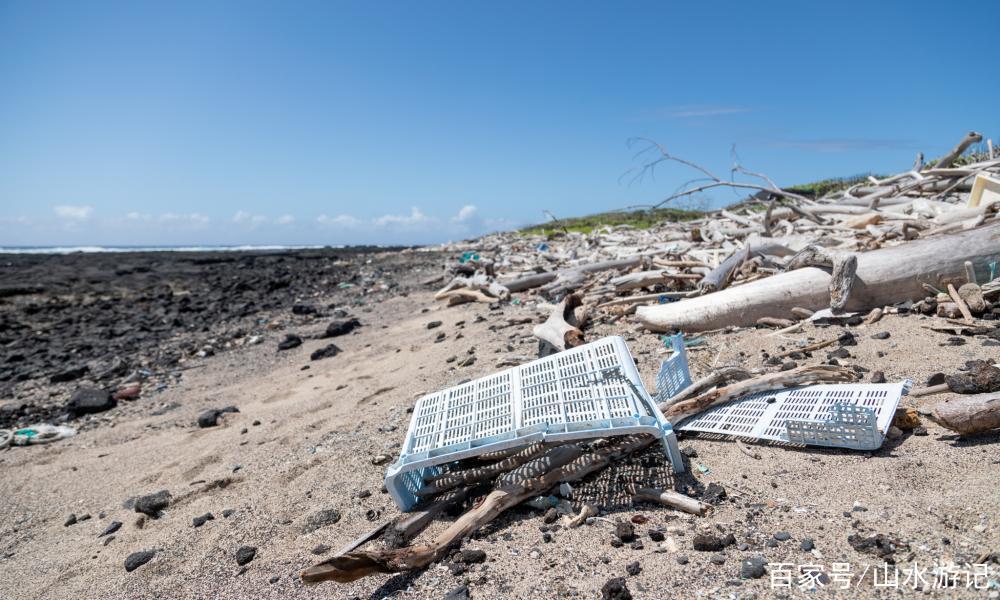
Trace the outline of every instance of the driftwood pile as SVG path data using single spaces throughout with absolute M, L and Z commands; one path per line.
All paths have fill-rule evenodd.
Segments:
M 508 301 L 536 307 L 538 316 L 533 332 L 542 353 L 557 352 L 584 343 L 588 321 L 636 321 L 647 330 L 695 332 L 747 326 L 793 331 L 808 319 L 856 318 L 872 323 L 885 314 L 907 309 L 949 318 L 949 327 L 976 327 L 1000 305 L 1000 222 L 998 202 L 969 203 L 973 180 L 979 175 L 1000 176 L 1000 156 L 989 143 L 985 152 L 969 154 L 968 149 L 983 138 L 971 132 L 946 156 L 927 165 L 920 156 L 911 169 L 891 177 L 875 178 L 816 199 L 780 188 L 766 177 L 737 166 L 732 170 L 754 182 L 727 181 L 650 143 L 655 158 L 641 167 L 640 174 L 666 162 L 677 162 L 701 172 L 701 179 L 663 202 L 719 187 L 753 190 L 754 195 L 740 204 L 684 222 L 666 222 L 645 230 L 620 225 L 582 234 L 566 231 L 545 235 L 499 233 L 444 248 L 464 255 L 461 264 L 449 264 L 442 274 L 425 282 L 438 288 L 436 299 L 447 303 Z M 359 539 L 331 559 L 302 571 L 303 581 L 350 581 L 373 574 L 420 569 L 447 556 L 462 540 L 509 509 L 566 482 L 576 481 L 652 444 L 652 437 L 630 436 L 587 444 L 535 445 L 464 461 L 416 492 L 423 499 L 417 509 Z M 673 423 L 748 393 L 796 385 L 854 381 L 854 372 L 841 366 L 802 367 L 755 377 L 739 368 L 724 368 L 698 381 L 660 406 Z M 936 408 L 928 417 L 962 434 L 1000 427 L 1000 405 L 995 388 Z M 670 490 L 633 489 L 635 500 L 660 503 L 701 516 L 710 507 Z M 436 517 L 478 495 L 481 499 L 428 543 L 410 543 Z M 570 527 L 586 523 L 597 513 L 592 505 L 564 518 Z M 387 549 L 366 551 L 357 548 L 384 532 Z

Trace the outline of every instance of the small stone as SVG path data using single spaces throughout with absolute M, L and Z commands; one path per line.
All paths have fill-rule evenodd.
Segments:
M 115 538 L 115 536 L 114 535 L 110 535 L 106 537 L 105 537 L 102 543 L 102 545 L 106 546 L 112 542 Z
M 236 553 L 236 561 L 238 565 L 243 566 L 254 560 L 257 551 L 257 547 L 247 546 L 241 546 Z
M 886 383 L 886 378 L 884 372 L 880 371 L 874 371 L 871 376 L 871 383 Z
M 310 355 L 310 360 L 315 361 L 334 356 L 341 352 L 340 348 L 334 344 L 330 344 L 314 351 Z
M 227 413 L 238 413 L 239 411 L 236 407 L 232 406 L 216 409 L 210 409 L 200 414 L 197 420 L 197 423 L 200 428 L 206 428 L 216 426 L 221 415 Z
M 813 539 L 808 537 L 802 539 L 800 545 L 800 549 L 807 552 L 811 551 L 815 547 Z
M 77 418 L 85 414 L 91 414 L 106 411 L 115 407 L 117 403 L 106 390 L 90 387 L 80 387 L 73 394 L 65 407 L 67 411 L 72 417 Z
M 750 548 L 749 544 L 745 543 L 741 543 L 736 547 L 741 551 L 746 551 Z
M 698 454 L 695 448 L 689 446 L 681 449 L 681 453 L 685 456 L 689 458 L 697 458 Z
M 554 539 L 551 533 L 547 532 L 543 532 L 542 538 L 543 542 L 547 543 L 551 543 Z
M 447 565 L 447 567 L 450 573 L 455 576 L 459 576 L 465 574 L 467 570 L 466 565 L 459 563 L 451 563 Z
M 88 520 L 92 518 L 90 514 L 88 513 L 87 513 L 77 517 L 77 523 L 82 522 Z
M 278 344 L 278 351 L 285 351 L 302 345 L 302 338 L 294 334 L 287 334 L 285 338 Z
M 927 429 L 923 426 L 916 426 L 912 431 L 914 436 L 924 436 L 928 435 L 928 433 Z
M 319 544 L 312 549 L 311 552 L 314 555 L 321 555 L 327 553 L 331 548 L 330 546 L 323 544 Z
M 371 496 L 371 491 L 366 489 L 362 489 L 364 490 L 360 490 L 357 494 L 357 498 L 362 499 L 367 498 Z
M 632 596 L 626 585 L 624 578 L 614 578 L 607 581 L 601 588 L 601 596 L 602 600 L 631 600 Z
M 621 542 L 626 543 L 632 542 L 635 538 L 634 526 L 629 522 L 617 522 L 615 528 L 615 535 Z
M 445 600 L 469 600 L 470 596 L 468 587 L 466 585 L 462 585 L 451 590 L 445 595 Z
M 76 524 L 78 521 L 76 515 L 71 513 L 67 518 L 63 525 L 67 527 Z
M 889 338 L 890 337 L 890 333 L 886 331 L 882 331 L 874 334 L 870 337 L 873 339 L 880 340 L 884 340 Z
M 777 541 L 773 539 L 768 539 L 765 544 L 767 547 L 772 548 L 777 548 L 779 545 Z
M 782 364 L 780 370 L 783 371 L 788 371 L 797 368 L 798 364 L 794 361 L 787 361 Z
M 149 516 L 153 518 L 158 518 L 162 510 L 168 506 L 171 495 L 169 491 L 162 490 L 157 492 L 139 497 L 135 500 L 134 507 L 135 512 L 141 513 Z
M 439 332 L 435 338 L 434 342 L 437 343 L 443 342 L 446 338 L 447 337 L 445 333 L 443 332 Z
M 485 562 L 487 558 L 486 551 L 479 549 L 462 549 L 456 557 L 456 561 L 468 564 L 476 564 Z
M 347 334 L 361 326 L 361 322 L 354 318 L 337 320 L 330 323 L 326 328 L 323 338 L 335 337 Z
M 151 550 L 144 550 L 130 554 L 125 560 L 124 565 L 126 572 L 130 572 L 149 562 L 155 556 L 155 551 Z
M 712 482 L 707 487 L 702 496 L 702 500 L 710 504 L 717 505 L 727 498 L 727 494 L 725 488 L 718 483 Z
M 442 321 L 437 320 L 426 323 L 426 327 L 428 330 L 433 329 L 439 327 L 443 324 Z
M 269 579 L 269 583 L 272 584 L 277 583 L 280 579 L 280 577 L 278 576 L 273 576 Z
M 555 522 L 558 518 L 558 514 L 555 507 L 548 509 L 543 517 L 543 522 L 546 524 L 550 524 Z
M 229 517 L 235 513 L 235 509 L 226 509 L 222 511 L 222 514 L 224 518 L 228 518 Z
M 635 576 L 639 574 L 642 569 L 638 561 L 633 561 L 627 565 L 626 569 L 627 573 L 631 576 Z
M 371 458 L 371 463 L 374 465 L 382 465 L 390 461 L 391 457 L 385 454 L 377 454 Z
M 723 539 L 713 535 L 707 534 L 701 534 L 694 536 L 692 542 L 694 550 L 705 552 L 716 552 L 721 550 L 727 546 Z
M 784 531 L 780 531 L 773 534 L 774 539 L 778 541 L 788 541 L 791 537 L 790 533 Z
M 662 542 L 666 539 L 664 533 L 658 530 L 650 530 L 648 534 L 651 540 L 655 542 Z
M 214 520 L 214 515 L 210 512 L 201 515 L 193 518 L 193 527 L 200 527 L 210 520 Z
M 926 382 L 926 386 L 930 387 L 940 385 L 946 382 L 946 376 L 943 372 L 938 372 L 933 374 L 928 378 Z
M 689 563 L 689 558 L 685 555 L 680 555 L 675 558 L 677 563 L 681 565 L 685 565 Z
M 758 554 L 742 561 L 740 569 L 740 576 L 745 579 L 758 579 L 764 576 L 766 572 L 765 568 L 767 561 L 763 556 Z
M 303 526 L 303 533 L 310 533 L 323 527 L 337 523 L 341 518 L 341 513 L 334 509 L 324 509 L 311 514 L 307 517 Z
M 721 554 L 714 554 L 709 560 L 714 564 L 719 565 L 723 565 L 726 561 L 726 557 Z
M 119 530 L 122 526 L 122 522 L 118 521 L 112 521 L 102 532 L 98 537 L 106 536 L 114 533 Z

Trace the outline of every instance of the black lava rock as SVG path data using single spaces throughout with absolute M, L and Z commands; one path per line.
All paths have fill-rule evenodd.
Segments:
M 122 526 L 122 522 L 116 521 L 112 521 L 102 532 L 98 537 L 106 536 L 114 533 L 118 531 Z
M 638 561 L 635 561 L 628 564 L 626 568 L 627 573 L 631 576 L 635 576 L 639 574 L 642 570 L 642 569 Z
M 287 350 L 292 349 L 301 345 L 302 341 L 301 337 L 294 334 L 287 334 L 284 340 L 280 341 L 278 345 L 278 351 L 283 351 Z
M 310 551 L 314 555 L 321 555 L 326 553 L 330 551 L 331 547 L 327 545 L 323 544 L 319 544 Z
M 886 383 L 886 378 L 884 372 L 880 371 L 874 371 L 871 376 L 871 383 Z
M 449 591 L 445 596 L 445 600 L 469 600 L 470 596 L 468 586 L 463 585 Z
M 197 420 L 197 423 L 200 428 L 206 428 L 218 425 L 219 416 L 225 413 L 238 413 L 239 411 L 236 407 L 230 406 L 217 409 L 210 409 L 200 414 Z
M 758 579 L 762 577 L 766 574 L 766 570 L 767 560 L 761 555 L 756 555 L 742 561 L 740 569 L 740 577 L 747 579 Z
M 636 539 L 634 527 L 630 522 L 618 522 L 615 527 L 615 535 L 622 543 L 629 543 Z
M 310 359 L 314 361 L 334 356 L 341 352 L 340 348 L 334 344 L 330 344 L 322 348 L 316 350 L 311 353 Z
M 124 561 L 124 565 L 126 572 L 130 572 L 149 562 L 155 556 L 155 551 L 151 550 L 142 550 L 144 551 L 135 552 L 129 555 Z
M 142 513 L 154 518 L 158 518 L 162 510 L 168 506 L 171 495 L 169 491 L 165 490 L 161 490 L 152 494 L 141 496 L 136 499 L 134 505 L 135 512 Z
M 626 585 L 624 578 L 614 578 L 607 581 L 601 588 L 602 600 L 631 600 L 632 596 Z
M 344 335 L 349 333 L 362 325 L 355 317 L 350 319 L 337 320 L 328 324 L 323 337 L 334 337 Z
M 943 372 L 938 372 L 933 374 L 927 379 L 926 384 L 929 387 L 944 384 L 947 376 Z
M 326 509 L 315 512 L 307 517 L 303 526 L 303 533 L 308 533 L 329 525 L 337 523 L 341 518 L 341 513 L 334 509 Z
M 712 482 L 706 488 L 702 496 L 703 501 L 715 505 L 720 503 L 727 498 L 727 494 L 725 488 L 718 483 Z
M 292 306 L 292 314 L 303 316 L 316 314 L 317 310 L 315 306 L 308 304 L 296 304 Z
M 57 383 L 73 381 L 82 377 L 89 371 L 89 367 L 85 365 L 73 367 L 64 370 L 52 375 L 50 378 L 50 383 Z
M 725 541 L 720 537 L 708 534 L 701 534 L 694 536 L 692 541 L 693 547 L 696 551 L 710 552 L 716 552 L 726 547 Z
M 482 563 L 486 561 L 487 556 L 485 551 L 480 549 L 463 549 L 456 555 L 455 562 L 459 562 L 467 564 L 473 564 Z
M 243 566 L 254 560 L 257 551 L 257 547 L 247 546 L 241 546 L 236 553 L 236 561 L 238 565 Z
M 812 538 L 803 538 L 800 544 L 800 549 L 804 551 L 810 551 L 814 549 L 814 542 Z
M 664 541 L 665 537 L 664 533 L 658 530 L 650 530 L 649 535 L 650 539 L 655 542 L 660 542 Z
M 73 394 L 65 407 L 72 417 L 77 418 L 85 414 L 97 413 L 105 411 L 115 407 L 117 403 L 107 391 L 91 387 L 80 387 Z
M 201 515 L 193 518 L 193 526 L 197 528 L 205 524 L 207 521 L 215 519 L 214 515 L 210 512 Z
M 774 539 L 778 541 L 785 541 L 790 540 L 791 536 L 788 532 L 780 531 L 773 534 Z
M 71 513 L 67 518 L 63 525 L 67 527 L 75 524 L 78 522 L 77 517 L 76 515 Z

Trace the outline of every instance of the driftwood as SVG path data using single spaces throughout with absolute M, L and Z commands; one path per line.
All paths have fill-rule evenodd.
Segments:
M 985 432 L 1000 428 L 1000 393 L 988 393 L 963 396 L 938 403 L 930 411 L 929 418 L 944 427 L 962 434 L 973 434 Z
M 933 168 L 938 169 L 949 167 L 956 159 L 964 153 L 966 149 L 973 144 L 978 143 L 982 141 L 982 135 L 976 132 L 971 131 L 947 154 L 936 163 Z
M 560 279 L 567 281 L 574 281 L 584 274 L 600 272 L 606 270 L 633 268 L 639 266 L 643 259 L 641 255 L 628 258 L 592 263 L 552 272 L 538 273 L 500 282 L 503 286 L 511 292 L 518 292 L 555 282 Z
M 677 403 L 697 395 L 718 385 L 750 378 L 750 373 L 742 368 L 734 367 L 724 367 L 713 372 L 707 376 L 700 379 L 694 382 L 667 400 L 658 404 L 662 411 Z
M 439 515 L 465 501 L 470 488 L 462 487 L 448 492 L 435 500 L 408 513 L 390 524 L 384 535 L 385 545 L 390 548 L 402 547 L 429 525 Z M 337 554 L 346 554 L 346 552 L 341 552 Z
M 591 503 L 587 502 L 581 508 L 579 513 L 572 517 L 568 516 L 564 518 L 564 523 L 567 527 L 572 528 L 578 527 L 584 523 L 585 523 L 588 518 L 599 515 L 597 507 Z
M 425 544 L 384 551 L 360 551 L 333 558 L 303 570 L 299 575 L 304 583 L 327 581 L 350 582 L 369 575 L 420 569 L 443 557 L 453 545 L 491 521 L 510 508 L 533 496 L 544 492 L 560 482 L 576 481 L 651 444 L 655 439 L 651 436 L 630 436 L 615 441 L 580 457 L 570 463 L 533 478 L 519 481 L 495 490 L 489 494 L 476 506 L 464 514 L 431 541 Z
M 660 270 L 653 270 L 631 273 L 613 278 L 609 283 L 613 286 L 616 292 L 626 291 L 679 280 L 698 280 L 702 279 L 702 275 L 691 273 L 672 273 Z
M 724 387 L 715 389 L 690 399 L 667 406 L 661 409 L 666 417 L 676 424 L 690 417 L 700 413 L 714 406 L 728 402 L 746 394 L 795 386 L 822 383 L 854 382 L 858 379 L 853 370 L 843 367 L 821 365 L 800 367 L 786 371 L 768 374 L 751 379 L 740 381 Z
M 584 343 L 582 331 L 576 326 L 569 323 L 566 319 L 577 321 L 577 316 L 568 317 L 567 313 L 572 314 L 574 310 L 582 304 L 579 295 L 571 294 L 562 299 L 544 323 L 534 327 L 532 333 L 536 337 L 550 344 L 559 351 L 578 346 Z
M 650 488 L 639 488 L 634 495 L 634 500 L 652 502 L 688 513 L 703 516 L 711 510 L 711 506 L 705 503 L 676 492 Z
M 923 282 L 943 286 L 952 281 L 962 282 L 965 278 L 964 262 L 970 260 L 975 264 L 985 264 L 1000 259 L 1000 225 L 992 225 L 950 236 L 919 240 L 898 246 L 859 254 L 855 282 L 845 309 L 860 310 L 892 304 L 905 300 L 918 300 L 924 297 Z M 639 307 L 636 312 L 639 322 L 652 331 L 698 331 L 730 326 L 749 326 L 762 317 L 787 315 L 794 306 L 818 311 L 829 303 L 830 275 L 820 268 L 806 267 L 710 294 L 669 304 Z

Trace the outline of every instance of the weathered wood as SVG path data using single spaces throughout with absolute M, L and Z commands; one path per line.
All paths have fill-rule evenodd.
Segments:
M 350 582 L 372 574 L 397 572 L 422 568 L 443 557 L 453 545 L 491 521 L 510 508 L 533 496 L 544 492 L 560 482 L 576 481 L 651 444 L 655 439 L 651 436 L 629 436 L 582 456 L 568 464 L 537 477 L 495 490 L 488 495 L 476 506 L 465 513 L 431 541 L 419 546 L 411 546 L 394 550 L 359 552 L 338 556 L 303 570 L 299 575 L 304 583 L 327 581 Z
M 958 234 L 914 241 L 894 247 L 857 254 L 858 262 L 855 282 L 844 310 L 864 310 L 908 300 L 918 300 L 924 297 L 923 283 L 930 283 L 942 288 L 949 282 L 961 282 L 965 280 L 964 263 L 968 259 L 977 265 L 1000 259 L 1000 224 L 994 224 Z M 794 306 L 818 311 L 828 305 L 830 274 L 820 268 L 806 267 L 717 292 L 664 305 L 640 306 L 635 314 L 644 326 L 653 331 L 698 331 L 731 326 L 749 326 L 762 317 L 772 316 L 785 317 Z
M 935 169 L 947 168 L 971 145 L 982 141 L 982 135 L 974 131 L 970 131 L 952 150 L 938 161 L 932 168 Z
M 567 313 L 581 305 L 581 300 L 579 296 L 574 294 L 569 294 L 560 301 L 553 310 L 548 319 L 542 324 L 535 326 L 532 333 L 536 337 L 550 344 L 559 351 L 578 346 L 584 343 L 582 331 L 577 327 L 567 322 Z
M 701 393 L 706 390 L 725 383 L 742 380 L 750 378 L 750 373 L 742 368 L 736 367 L 724 367 L 713 372 L 686 387 L 667 400 L 659 404 L 660 409 L 664 410 L 677 403 Z
M 747 394 L 787 387 L 819 383 L 855 382 L 857 377 L 853 370 L 843 367 L 821 365 L 801 367 L 785 371 L 763 375 L 755 378 L 736 382 L 725 387 L 715 389 L 690 399 L 662 408 L 664 415 L 676 425 L 685 419 L 700 413 L 714 406 L 725 403 Z
M 963 396 L 941 402 L 932 408 L 929 417 L 938 424 L 961 434 L 973 434 L 985 432 L 1000 428 L 1000 393 L 988 393 Z
M 557 271 L 534 274 L 500 282 L 509 292 L 518 292 L 551 283 L 560 278 L 574 278 L 577 273 L 593 273 L 607 270 L 631 268 L 641 265 L 643 256 L 633 256 L 628 258 L 585 264 Z
M 704 276 L 693 273 L 673 273 L 661 270 L 654 270 L 650 271 L 643 271 L 627 274 L 613 278 L 609 283 L 614 288 L 616 292 L 626 291 L 679 280 L 700 280 Z
M 651 502 L 679 510 L 691 514 L 703 516 L 711 510 L 711 505 L 700 501 L 677 492 L 652 488 L 639 488 L 634 495 L 634 500 Z

